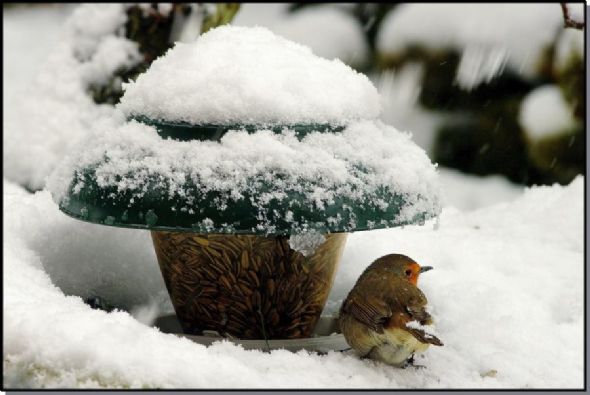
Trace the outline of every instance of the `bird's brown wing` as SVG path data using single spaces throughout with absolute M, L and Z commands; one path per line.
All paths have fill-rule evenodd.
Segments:
M 404 298 L 403 308 L 396 314 L 394 314 L 387 324 L 387 327 L 397 327 L 411 333 L 417 339 L 423 343 L 426 343 L 441 346 L 443 345 L 442 341 L 432 334 L 426 333 L 423 329 L 417 328 L 413 328 L 406 326 L 410 322 L 415 321 L 422 325 L 429 325 L 433 322 L 430 314 L 425 310 L 427 300 L 424 294 L 416 287 L 407 287 L 405 291 L 406 298 Z
M 414 305 L 405 306 L 407 312 L 413 320 L 417 321 L 423 325 L 428 325 L 432 323 L 432 319 L 429 313 L 426 311 L 424 306 Z
M 402 328 L 411 334 L 422 343 L 426 343 L 435 345 L 439 346 L 443 346 L 442 342 L 439 338 L 434 335 L 426 333 L 424 330 L 417 328 L 410 328 L 406 326 Z M 409 320 L 405 323 L 412 321 L 414 320 Z
M 351 315 L 357 320 L 365 325 L 377 333 L 383 333 L 383 328 L 386 322 L 390 319 L 392 312 L 384 301 L 380 299 L 371 296 L 363 298 L 351 296 L 344 303 L 341 310 Z

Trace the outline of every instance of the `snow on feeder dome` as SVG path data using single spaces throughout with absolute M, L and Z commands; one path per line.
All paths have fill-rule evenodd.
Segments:
M 77 155 L 64 161 L 50 183 L 61 210 L 70 216 L 94 223 L 151 230 L 158 261 L 184 333 L 200 335 L 204 330 L 216 331 L 223 336 L 245 339 L 291 339 L 309 337 L 325 305 L 348 232 L 420 223 L 440 213 L 435 169 L 426 154 L 410 140 L 410 136 L 376 120 L 380 111 L 378 94 L 368 79 L 337 60 L 331 61 L 315 56 L 308 48 L 286 40 L 265 29 L 223 26 L 210 31 L 191 44 L 178 44 L 127 87 L 119 107 L 128 119 L 125 123 L 99 126 Z

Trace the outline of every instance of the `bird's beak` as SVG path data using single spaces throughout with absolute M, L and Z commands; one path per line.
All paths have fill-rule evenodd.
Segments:
M 420 269 L 420 273 L 423 273 L 433 269 L 433 267 L 431 266 L 421 266 Z

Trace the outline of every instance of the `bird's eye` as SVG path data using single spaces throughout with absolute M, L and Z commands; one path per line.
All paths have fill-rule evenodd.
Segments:
M 406 276 L 410 277 L 412 275 L 412 271 L 413 270 L 409 269 L 405 271 Z

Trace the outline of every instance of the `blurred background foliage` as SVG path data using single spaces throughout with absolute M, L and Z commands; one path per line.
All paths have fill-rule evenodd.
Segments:
M 521 34 L 530 36 L 531 47 L 542 46 L 527 73 L 506 65 L 505 55 L 479 54 L 489 59 L 472 67 L 502 66 L 478 83 L 463 85 L 459 79 L 469 45 L 437 45 L 427 39 L 412 40 L 436 26 L 437 8 L 424 6 L 419 14 L 410 10 L 418 4 L 348 3 L 238 4 L 173 3 L 165 7 L 157 3 L 128 4 L 124 36 L 138 44 L 142 59 L 138 64 L 117 70 L 106 84 L 88 86 L 88 91 L 97 104 L 116 104 L 122 94 L 121 83 L 131 80 L 148 68 L 152 61 L 163 54 L 177 41 L 192 41 L 201 33 L 224 23 L 249 26 L 262 25 L 283 36 L 311 47 L 315 54 L 329 58 L 339 58 L 350 66 L 368 75 L 384 97 L 383 120 L 402 130 L 411 130 L 416 141 L 441 165 L 477 175 L 501 174 L 513 182 L 526 185 L 559 183 L 567 185 L 576 175 L 585 173 L 585 109 L 583 48 L 583 31 L 564 27 L 559 3 L 544 6 L 526 17 Z M 451 20 L 448 35 L 458 35 L 460 42 L 469 44 L 470 35 L 478 36 L 478 22 L 465 25 L 465 19 L 474 18 L 457 5 L 448 4 L 448 17 L 457 19 L 457 25 L 471 27 L 455 31 Z M 508 12 L 502 20 L 506 23 L 518 24 L 517 15 Z M 551 38 L 540 44 L 537 36 L 551 34 Z M 419 15 L 415 21 L 404 20 L 403 15 Z M 504 41 L 508 48 L 512 45 L 510 37 Z M 482 10 L 477 18 L 485 18 L 486 11 Z M 3 7 L 15 7 L 13 3 L 5 3 Z M 515 40 L 522 38 L 517 29 Z M 498 25 L 500 32 L 506 26 Z M 398 34 L 385 33 L 387 29 Z
M 522 28 L 522 35 L 530 35 L 531 46 L 535 46 L 535 29 L 554 30 L 553 39 L 545 42 L 536 60 L 534 74 L 524 76 L 516 70 L 506 67 L 489 81 L 467 88 L 456 82 L 460 64 L 464 55 L 456 46 L 434 46 L 427 40 L 400 39 L 383 34 L 378 44 L 378 33 L 385 30 L 383 22 L 393 24 L 404 17 L 395 18 L 396 11 L 407 17 L 417 15 L 408 8 L 418 6 L 411 4 L 364 4 L 350 5 L 346 9 L 363 28 L 364 37 L 371 51 L 368 63 L 360 70 L 372 74 L 399 72 L 407 64 L 420 64 L 423 71 L 419 84 L 416 105 L 427 111 L 445 115 L 429 130 L 421 130 L 419 123 L 409 129 L 415 134 L 432 133 L 430 145 L 426 146 L 433 160 L 442 165 L 478 175 L 501 174 L 514 182 L 528 185 L 557 183 L 568 184 L 576 175 L 585 173 L 585 109 L 583 49 L 562 43 L 573 34 L 582 37 L 583 32 L 566 29 L 560 22 L 557 26 L 549 24 L 562 17 L 558 3 L 552 5 L 554 9 L 539 9 L 539 14 L 553 12 L 555 17 L 535 15 L 533 7 L 529 19 L 544 18 L 548 23 L 532 23 Z M 556 123 L 555 130 L 548 130 L 542 133 L 525 129 L 531 126 L 522 121 L 522 113 L 525 100 L 539 87 L 557 86 L 571 117 L 568 125 Z M 441 15 L 423 6 L 413 28 L 417 30 L 430 28 L 428 20 Z M 456 5 L 448 5 L 450 12 L 459 23 L 473 16 Z M 396 51 L 387 51 L 387 40 L 391 38 L 405 45 Z M 291 5 L 290 12 L 297 12 L 303 8 L 326 7 L 317 3 L 313 5 Z M 549 112 L 538 117 L 550 117 L 553 109 L 550 104 L 544 108 L 540 104 L 538 112 Z M 467 33 L 462 40 L 468 43 L 471 31 L 459 30 L 448 35 Z M 393 31 L 415 37 L 421 34 L 408 34 L 408 30 L 394 27 Z M 558 51 L 564 51 L 560 46 L 569 46 L 564 54 L 559 54 L 566 61 L 557 59 Z M 386 119 L 397 126 L 395 116 L 389 117 L 385 114 Z M 509 21 L 514 15 L 508 11 L 504 17 Z M 475 21 L 470 27 L 475 30 L 479 28 Z M 382 90 L 382 94 L 398 94 Z M 499 30 L 505 26 L 497 25 Z

